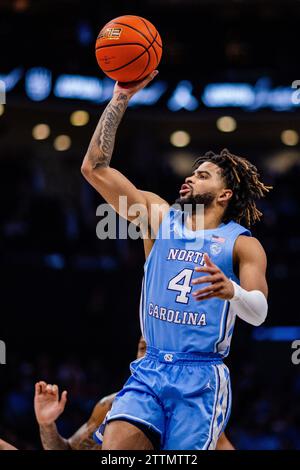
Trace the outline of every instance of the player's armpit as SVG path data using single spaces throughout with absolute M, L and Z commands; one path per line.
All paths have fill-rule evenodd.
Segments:
M 145 237 L 150 226 L 155 234 L 164 214 L 170 206 L 164 200 L 154 193 L 140 190 L 119 171 L 110 167 L 105 168 L 99 168 L 92 171 L 87 175 L 85 175 L 89 182 L 114 209 L 122 217 L 140 226 Z
M 147 238 L 155 239 L 161 223 L 164 217 L 169 210 L 170 206 L 166 201 L 156 194 L 151 192 L 141 190 L 140 192 L 144 195 L 147 201 L 148 225 L 149 232 Z

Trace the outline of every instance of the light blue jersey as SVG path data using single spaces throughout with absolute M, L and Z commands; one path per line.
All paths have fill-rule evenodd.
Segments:
M 227 277 L 239 283 L 238 279 L 233 271 L 233 247 L 238 235 L 251 235 L 250 231 L 238 224 L 232 221 L 226 224 L 222 224 L 216 229 L 194 232 L 187 229 L 184 223 L 182 212 L 171 208 L 163 220 L 156 240 L 145 265 L 140 307 L 140 316 L 142 332 L 148 346 L 152 346 L 162 350 L 167 350 L 181 352 L 193 352 L 218 353 L 223 357 L 228 355 L 236 316 L 231 312 L 229 302 L 216 298 L 200 301 L 195 300 L 192 293 L 210 284 L 192 285 L 190 281 L 209 274 L 196 272 L 195 268 L 204 265 L 203 254 L 207 253 L 215 264 L 220 268 Z M 170 238 L 165 237 L 169 232 Z
M 229 419 L 231 407 L 231 391 L 229 370 L 221 359 L 228 354 L 236 316 L 231 312 L 229 302 L 216 298 L 200 301 L 193 299 L 192 292 L 202 288 L 204 284 L 193 286 L 190 281 L 206 274 L 195 271 L 195 267 L 204 265 L 204 253 L 208 253 L 214 263 L 231 279 L 239 282 L 233 271 L 233 250 L 235 241 L 239 235 L 252 235 L 247 229 L 232 221 L 220 225 L 217 229 L 194 232 L 188 230 L 185 226 L 181 211 L 171 208 L 161 224 L 158 235 L 146 263 L 141 298 L 140 311 L 141 329 L 147 344 L 146 356 L 131 363 L 131 375 L 116 398 L 104 424 L 95 434 L 95 439 L 101 443 L 103 430 L 112 420 L 125 420 L 138 427 L 149 437 L 155 448 L 167 450 L 205 450 L 215 449 L 219 437 L 224 430 Z

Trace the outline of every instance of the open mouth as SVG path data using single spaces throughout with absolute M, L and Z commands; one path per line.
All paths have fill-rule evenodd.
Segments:
M 184 196 L 190 192 L 191 192 L 192 189 L 191 188 L 188 184 L 183 184 L 181 187 L 180 191 L 179 192 L 180 196 Z

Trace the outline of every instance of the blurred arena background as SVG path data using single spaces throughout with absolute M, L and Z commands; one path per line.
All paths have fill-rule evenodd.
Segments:
M 68 390 L 69 400 L 66 411 L 58 423 L 61 434 L 68 436 L 84 422 L 99 398 L 120 388 L 129 374 L 128 363 L 134 359 L 139 333 L 138 306 L 143 264 L 142 241 L 118 240 L 97 240 L 95 231 L 97 223 L 96 208 L 103 201 L 80 175 L 80 166 L 95 126 L 111 94 L 113 83 L 99 71 L 94 54 L 94 42 L 101 27 L 110 19 L 125 14 L 136 14 L 147 18 L 159 29 L 164 46 L 159 78 L 139 95 L 127 113 L 118 133 L 113 165 L 125 172 L 139 187 L 157 192 L 170 202 L 175 199 L 182 180 L 189 172 L 192 159 L 202 152 L 227 147 L 234 153 L 247 157 L 259 167 L 266 183 L 274 185 L 274 190 L 261 205 L 265 218 L 254 230 L 254 235 L 260 239 L 268 254 L 269 318 L 261 328 L 253 329 L 238 321 L 230 361 L 233 386 L 233 411 L 228 427 L 228 435 L 238 449 L 300 449 L 300 366 L 292 364 L 292 341 L 300 338 L 299 305 L 299 272 L 300 250 L 299 218 L 300 178 L 300 107 L 292 83 L 300 78 L 299 59 L 300 1 L 212 0 L 162 0 L 124 1 L 35 0 L 1 0 L 0 5 L 0 78 L 6 89 L 6 104 L 0 106 L 0 198 L 1 318 L 0 339 L 6 343 L 7 365 L 0 365 L 0 436 L 23 449 L 41 448 L 33 412 L 33 391 L 35 381 L 43 379 Z

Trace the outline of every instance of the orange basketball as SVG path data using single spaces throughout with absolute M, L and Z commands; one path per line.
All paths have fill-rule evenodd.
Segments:
M 104 73 L 114 80 L 122 82 L 129 82 L 143 79 L 153 71 L 158 65 L 161 59 L 162 51 L 162 42 L 158 32 L 151 22 L 141 17 L 130 15 L 125 15 L 112 20 L 102 28 L 97 38 L 96 45 L 96 56 L 98 64 Z

